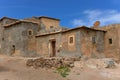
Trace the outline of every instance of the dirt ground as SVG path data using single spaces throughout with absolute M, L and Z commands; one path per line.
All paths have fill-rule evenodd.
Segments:
M 74 67 L 66 78 L 61 77 L 60 75 L 53 70 L 51 69 L 42 69 L 44 68 L 35 69 L 31 67 L 27 67 L 25 64 L 26 60 L 27 60 L 26 58 L 18 57 L 11 57 L 0 55 L 0 80 L 120 80 L 120 67 L 118 64 L 117 67 L 114 69 L 97 69 L 85 68 L 81 69 L 76 67 Z

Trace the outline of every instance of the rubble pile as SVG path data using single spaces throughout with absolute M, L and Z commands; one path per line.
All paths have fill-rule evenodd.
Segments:
M 85 58 L 85 60 L 80 58 L 66 58 L 58 57 L 50 58 L 46 58 L 40 57 L 42 58 L 32 59 L 28 59 L 26 63 L 26 66 L 30 67 L 39 68 L 39 67 L 44 68 L 52 68 L 67 67 L 71 67 L 69 68 L 75 67 L 82 68 L 87 67 L 92 68 L 96 68 L 100 69 L 105 68 L 114 68 L 116 65 L 115 61 L 113 59 L 109 58 L 102 58 L 100 59 L 90 58 L 86 60 Z
M 113 59 L 109 58 L 105 58 L 101 59 L 91 59 L 86 62 L 87 66 L 93 68 L 114 68 L 115 66 L 115 61 Z
M 66 67 L 70 67 L 70 68 L 74 67 L 74 63 L 75 61 L 79 61 L 81 59 L 75 58 L 41 58 L 43 57 L 36 59 L 28 59 L 26 63 L 26 66 L 32 67 L 31 66 L 35 68 L 41 67 L 42 68 L 53 68 Z
M 83 60 L 74 62 L 74 66 L 76 67 L 83 68 L 85 67 L 94 68 L 100 69 L 105 68 L 115 68 L 116 64 L 114 60 L 110 58 L 106 58 L 98 59 L 91 58 L 87 60 Z

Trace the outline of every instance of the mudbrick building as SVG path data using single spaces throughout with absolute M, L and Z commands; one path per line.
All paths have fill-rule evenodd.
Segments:
M 39 17 L 36 17 L 28 18 L 21 20 L 14 19 L 6 17 L 1 18 L 0 21 L 0 53 L 3 54 L 15 56 L 35 56 L 54 57 L 60 56 L 73 57 L 80 57 L 84 55 L 88 56 L 89 57 L 120 57 L 120 35 L 119 37 L 120 31 L 120 24 L 115 24 L 102 27 L 99 27 L 99 21 L 96 22 L 93 27 L 89 28 L 85 26 L 78 27 L 70 29 L 69 28 L 61 27 L 60 25 L 60 21 L 59 19 L 43 16 Z

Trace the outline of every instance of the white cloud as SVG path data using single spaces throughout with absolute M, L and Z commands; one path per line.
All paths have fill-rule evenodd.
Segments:
M 87 10 L 83 12 L 83 15 L 85 15 L 83 19 L 79 19 L 78 17 L 78 19 L 74 19 L 72 22 L 74 26 L 82 26 L 83 25 L 88 26 L 92 26 L 95 21 L 100 21 L 101 23 L 101 25 L 106 25 L 116 23 L 120 23 L 120 12 L 116 10 L 103 10 L 105 11 L 99 10 Z

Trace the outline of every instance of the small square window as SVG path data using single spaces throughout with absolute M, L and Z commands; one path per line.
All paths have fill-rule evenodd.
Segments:
M 74 35 L 70 35 L 69 37 L 68 35 L 68 45 L 75 45 L 75 36 Z
M 33 31 L 32 30 L 28 30 L 28 34 L 29 36 L 33 35 Z
M 112 44 L 112 39 L 110 37 L 109 42 L 109 44 Z
M 29 31 L 29 35 L 32 35 L 32 31 Z

